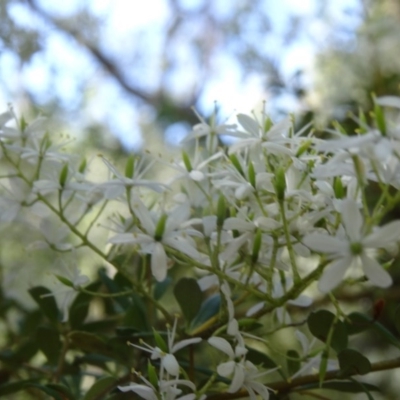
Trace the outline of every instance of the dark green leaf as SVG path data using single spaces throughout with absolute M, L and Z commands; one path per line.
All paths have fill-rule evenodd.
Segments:
M 99 379 L 95 382 L 85 395 L 83 399 L 84 400 L 90 400 L 97 399 L 99 395 L 103 394 L 103 398 L 110 390 L 112 390 L 116 384 L 117 380 L 116 378 L 110 376 L 106 376 Z
M 59 332 L 51 327 L 43 326 L 39 326 L 36 332 L 36 340 L 39 347 L 46 357 L 50 365 L 57 365 L 59 361 L 60 351 L 61 353 L 62 344 L 60 338 Z
M 132 302 L 127 309 L 123 320 L 123 324 L 125 327 L 137 329 L 135 330 L 139 331 L 149 331 L 149 323 L 147 318 L 147 314 L 145 305 L 140 297 L 135 294 L 131 295 Z
M 154 286 L 153 293 L 155 300 L 159 300 L 165 293 L 168 288 L 171 284 L 172 282 L 172 278 L 169 276 L 168 276 L 161 282 L 156 282 Z
M 346 328 L 349 335 L 357 334 L 366 330 L 371 327 L 371 322 L 372 322 L 370 317 L 364 314 L 358 312 L 354 312 L 350 314 L 346 318 L 345 322 Z
M 321 388 L 334 390 L 347 393 L 360 393 L 365 392 L 365 389 L 371 391 L 381 391 L 377 386 L 370 384 L 357 381 L 331 381 L 327 382 L 323 382 L 321 387 L 318 382 L 312 383 L 302 386 L 301 387 L 302 390 L 306 389 Z
M 119 282 L 118 273 L 114 278 L 114 280 L 109 278 L 106 273 L 105 269 L 100 269 L 98 273 L 100 278 L 102 282 L 106 287 L 110 293 L 118 293 L 122 292 L 126 290 Z M 115 297 L 115 304 L 117 304 L 121 307 L 118 311 L 126 310 L 129 307 L 130 303 L 129 299 L 127 294 L 127 296 L 121 296 Z
M 107 356 L 114 357 L 115 354 L 111 346 L 107 344 L 105 340 L 98 336 L 88 332 L 80 331 L 76 331 L 69 334 L 69 339 L 73 347 L 88 353 L 96 353 Z
M 250 361 L 257 366 L 261 366 L 262 368 L 269 369 L 273 369 L 278 367 L 278 365 L 266 354 L 250 347 L 247 347 L 248 351 L 246 355 L 246 359 Z M 281 378 L 286 379 L 285 375 L 284 374 L 281 370 L 280 368 L 276 371 L 283 377 Z
M 50 319 L 51 321 L 55 322 L 59 321 L 60 312 L 59 312 L 54 296 L 50 290 L 42 286 L 37 286 L 28 290 L 30 294 L 36 302 L 46 317 Z
M 400 333 L 400 305 L 396 307 L 394 318 L 394 324 L 398 333 Z
M 59 393 L 62 395 L 62 399 L 65 400 L 73 400 L 76 398 L 75 397 L 67 387 L 60 384 L 50 383 L 45 386 L 49 389 Z
M 211 296 L 204 301 L 201 306 L 199 311 L 195 317 L 190 324 L 190 328 L 192 329 L 199 326 L 203 324 L 218 313 L 220 309 L 221 301 L 220 293 L 215 295 Z
M 357 351 L 352 349 L 345 349 L 338 354 L 338 358 L 341 371 L 345 374 L 354 374 L 354 373 L 362 375 L 367 373 L 371 371 L 371 366 L 370 362 L 367 358 Z
M 203 294 L 197 282 L 194 278 L 181 278 L 176 284 L 174 288 L 174 294 L 177 301 L 187 322 L 189 323 L 196 316 L 200 309 L 203 297 Z
M 300 368 L 301 363 L 300 362 L 300 357 L 297 351 L 293 350 L 288 350 L 286 354 L 287 356 L 287 361 L 288 375 L 291 376 L 295 374 Z
M 347 347 L 348 339 L 347 331 L 345 324 L 338 319 L 334 325 L 335 319 L 334 314 L 326 310 L 320 310 L 310 314 L 307 321 L 310 332 L 316 337 L 325 343 L 327 341 L 330 330 L 333 329 L 330 345 L 334 350 L 338 352 L 342 350 Z
M 0 385 L 0 397 L 6 396 L 10 394 L 15 393 L 19 391 L 24 390 L 28 385 L 36 383 L 39 380 L 35 379 L 29 379 L 27 380 L 22 380 L 10 383 L 8 383 Z
M 81 328 L 88 314 L 89 308 L 90 303 L 93 297 L 94 296 L 81 292 L 76 297 L 70 307 L 69 314 L 69 322 L 71 329 L 76 330 Z M 87 290 L 92 291 L 96 291 L 102 283 L 98 281 L 92 283 L 86 287 Z

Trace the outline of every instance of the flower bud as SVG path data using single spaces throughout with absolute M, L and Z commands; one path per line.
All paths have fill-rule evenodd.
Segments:
M 157 224 L 155 231 L 154 239 L 157 241 L 161 241 L 162 238 L 165 230 L 165 227 L 168 216 L 167 214 L 163 214 L 160 218 Z
M 62 169 L 60 175 L 59 180 L 59 184 L 60 182 L 61 187 L 64 187 L 68 177 L 68 164 L 65 164 Z
M 134 174 L 134 164 L 135 158 L 134 160 L 134 155 L 132 155 L 128 157 L 125 168 L 125 177 L 130 178 L 132 178 Z

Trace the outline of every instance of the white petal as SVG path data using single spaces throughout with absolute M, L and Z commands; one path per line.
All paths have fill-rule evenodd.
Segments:
M 326 267 L 321 278 L 320 278 L 318 286 L 320 291 L 324 293 L 330 292 L 333 289 L 341 282 L 347 269 L 350 265 L 352 260 L 351 256 L 341 258 L 333 262 Z
M 164 248 L 161 243 L 157 242 L 154 245 L 154 249 L 151 258 L 151 268 L 153 276 L 155 277 L 157 281 L 161 282 L 166 279 L 167 271 L 167 257 Z
M 303 238 L 303 243 L 312 250 L 317 252 L 328 253 L 343 253 L 349 248 L 349 244 L 335 237 L 323 234 L 313 233 L 308 235 Z
M 204 173 L 203 173 L 200 171 L 196 170 L 192 170 L 189 174 L 190 177 L 195 181 L 202 181 L 205 177 Z
M 253 306 L 246 312 L 246 316 L 249 317 L 255 314 L 263 308 L 265 304 L 265 302 L 262 302 L 258 303 Z
M 346 199 L 342 205 L 342 222 L 349 237 L 352 242 L 360 241 L 361 237 L 361 231 L 363 223 L 363 220 L 359 210 L 356 202 L 350 199 Z
M 179 365 L 174 355 L 170 354 L 166 354 L 162 359 L 162 365 L 169 374 L 174 376 L 178 376 L 179 374 Z
M 178 351 L 182 348 L 192 344 L 199 343 L 202 339 L 199 337 L 195 338 L 187 339 L 181 341 L 177 343 L 172 347 L 171 352 L 174 353 Z
M 234 393 L 241 389 L 244 383 L 245 377 L 245 373 L 244 368 L 245 367 L 240 364 L 236 364 L 235 367 L 234 372 L 234 376 L 232 380 L 231 384 L 228 390 L 228 393 Z
M 208 339 L 208 343 L 214 347 L 228 355 L 231 359 L 233 359 L 235 355 L 233 350 L 230 344 L 226 339 L 219 337 L 213 336 Z
M 218 374 L 224 377 L 229 377 L 233 372 L 235 368 L 235 362 L 233 361 L 227 361 L 229 362 L 225 362 L 218 365 L 217 370 Z
M 390 275 L 386 270 L 381 267 L 377 261 L 363 254 L 361 255 L 362 265 L 365 274 L 371 282 L 373 284 L 379 287 L 383 287 L 384 288 L 389 287 L 392 283 L 392 279 Z
M 134 392 L 146 400 L 157 400 L 157 397 L 153 390 L 149 387 L 144 385 L 138 384 L 132 384 L 128 386 L 118 386 L 118 389 L 123 392 L 133 391 Z
M 400 240 L 400 221 L 394 221 L 385 225 L 369 235 L 363 240 L 363 244 L 368 247 L 378 248 L 383 247 L 387 245 L 391 242 Z

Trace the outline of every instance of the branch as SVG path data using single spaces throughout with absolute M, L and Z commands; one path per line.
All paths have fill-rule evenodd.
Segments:
M 190 99 L 183 104 L 176 104 L 161 87 L 153 93 L 149 93 L 128 82 L 123 73 L 113 60 L 99 48 L 85 38 L 78 30 L 71 27 L 59 20 L 54 18 L 49 14 L 38 6 L 34 0 L 26 0 L 32 9 L 49 24 L 75 40 L 80 45 L 86 49 L 90 54 L 100 65 L 104 70 L 108 72 L 127 93 L 154 107 L 158 111 L 164 108 L 168 107 L 170 111 L 174 121 L 184 120 L 190 123 L 196 123 L 198 122 L 191 108 L 198 100 L 199 93 L 194 94 Z
M 319 373 L 304 376 L 288 381 L 278 381 L 267 384 L 268 388 L 274 390 L 276 394 L 285 394 L 297 388 L 301 388 L 302 386 L 319 383 L 320 379 Z M 385 361 L 378 362 L 371 364 L 371 372 L 375 372 L 400 368 L 400 357 L 394 359 Z M 227 400 L 236 399 L 249 396 L 246 390 L 242 390 L 235 393 L 225 393 L 208 396 L 206 400 Z M 344 373 L 340 370 L 333 370 L 326 373 L 324 382 L 337 379 L 343 380 L 343 379 L 358 375 L 357 373 Z

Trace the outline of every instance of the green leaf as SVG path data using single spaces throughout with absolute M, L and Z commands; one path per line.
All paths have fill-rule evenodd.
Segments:
M 41 286 L 37 286 L 28 290 L 30 294 L 38 305 L 46 317 L 50 319 L 53 322 L 58 322 L 60 314 L 57 304 L 53 295 L 51 291 L 45 287 Z
M 339 365 L 341 370 L 344 374 L 352 374 L 356 373 L 361 375 L 366 374 L 371 371 L 371 366 L 370 362 L 367 358 L 357 351 L 352 349 L 345 349 L 339 353 L 338 356 Z
M 36 332 L 36 340 L 40 350 L 44 353 L 49 363 L 54 366 L 58 364 L 59 360 L 60 353 L 62 348 L 62 345 L 59 332 L 55 329 L 51 327 L 43 326 L 39 326 Z
M 300 368 L 301 364 L 300 361 L 300 357 L 297 351 L 293 350 L 288 350 L 286 354 L 287 356 L 287 361 L 288 375 L 291 376 L 295 374 Z
M 114 277 L 114 279 L 111 279 L 108 277 L 104 268 L 101 268 L 98 273 L 99 277 L 102 282 L 106 287 L 110 293 L 119 293 L 125 290 L 124 286 L 120 283 L 120 274 L 117 273 Z M 129 307 L 131 303 L 129 299 L 129 295 L 125 296 L 121 296 L 115 297 L 115 303 L 113 304 L 117 304 L 121 307 L 118 311 L 126 310 Z M 132 286 L 130 284 L 130 289 Z
M 338 319 L 334 325 L 335 319 L 334 314 L 326 310 L 320 310 L 310 314 L 307 320 L 308 327 L 312 335 L 324 342 L 327 341 L 330 330 L 333 329 L 330 345 L 334 350 L 338 352 L 342 350 L 347 347 L 348 339 L 347 331 L 345 324 Z
M 109 391 L 111 391 L 117 383 L 117 379 L 113 377 L 109 376 L 108 376 L 100 378 L 96 381 L 86 393 L 83 399 L 84 400 L 91 400 L 99 398 L 99 395 L 103 394 L 103 398 Z
M 38 379 L 29 379 L 27 380 L 22 380 L 14 382 L 4 384 L 0 385 L 0 397 L 7 396 L 10 394 L 15 393 L 24 389 L 31 384 L 38 382 Z
M 195 317 L 192 321 L 190 325 L 190 330 L 203 324 L 218 313 L 220 309 L 221 302 L 221 298 L 219 293 L 211 296 L 204 301 L 201 306 L 199 311 Z
M 163 281 L 159 282 L 157 282 L 154 284 L 153 295 L 155 299 L 155 300 L 159 300 L 165 293 L 169 287 L 170 287 L 172 282 L 172 278 L 169 276 L 167 276 Z
M 88 353 L 96 353 L 114 358 L 115 353 L 112 347 L 103 339 L 99 336 L 88 332 L 82 331 L 73 331 L 68 336 L 72 346 L 78 349 Z
M 62 276 L 55 274 L 55 277 L 62 283 L 67 286 L 72 288 L 74 287 L 73 282 L 66 278 Z
M 394 316 L 394 324 L 396 329 L 399 334 L 400 332 L 400 305 L 396 308 Z
M 62 400 L 75 400 L 75 397 L 67 387 L 61 384 L 50 383 L 45 385 L 48 389 L 53 390 L 56 392 L 60 393 L 62 397 Z
M 149 331 L 149 322 L 148 322 L 146 309 L 142 299 L 136 294 L 132 294 L 131 297 L 134 301 L 132 303 L 126 311 L 125 316 L 123 320 L 123 326 L 133 328 L 139 331 Z
M 372 321 L 370 317 L 364 314 L 358 312 L 354 312 L 349 314 L 345 320 L 345 323 L 348 335 L 350 335 L 357 334 L 366 330 L 372 327 L 371 323 Z
M 250 347 L 247 347 L 248 351 L 246 355 L 246 359 L 250 361 L 254 364 L 263 368 L 268 369 L 273 369 L 278 367 L 278 366 L 275 361 L 271 359 L 268 355 L 262 352 Z M 284 374 L 281 370 L 282 369 L 278 369 L 277 372 L 281 375 L 284 380 L 286 380 L 286 376 Z
M 181 278 L 176 284 L 174 288 L 174 295 L 180 307 L 185 318 L 188 323 L 197 315 L 200 309 L 203 297 L 203 294 L 197 282 L 194 278 Z
M 302 386 L 301 385 L 301 389 L 309 389 L 318 388 L 334 390 L 341 392 L 350 393 L 360 393 L 365 392 L 365 389 L 371 391 L 381 391 L 377 386 L 370 384 L 358 381 L 351 381 L 335 381 L 323 382 L 321 388 L 319 383 L 312 383 Z
M 77 330 L 81 328 L 88 314 L 89 310 L 90 303 L 93 297 L 93 296 L 86 293 L 80 292 L 76 297 L 70 307 L 69 314 L 69 324 L 73 330 Z M 101 281 L 96 281 L 87 286 L 86 289 L 90 291 L 96 291 L 99 287 L 101 285 Z
M 157 347 L 159 347 L 163 352 L 168 353 L 169 351 L 168 347 L 166 343 L 160 334 L 153 328 L 153 334 Z

